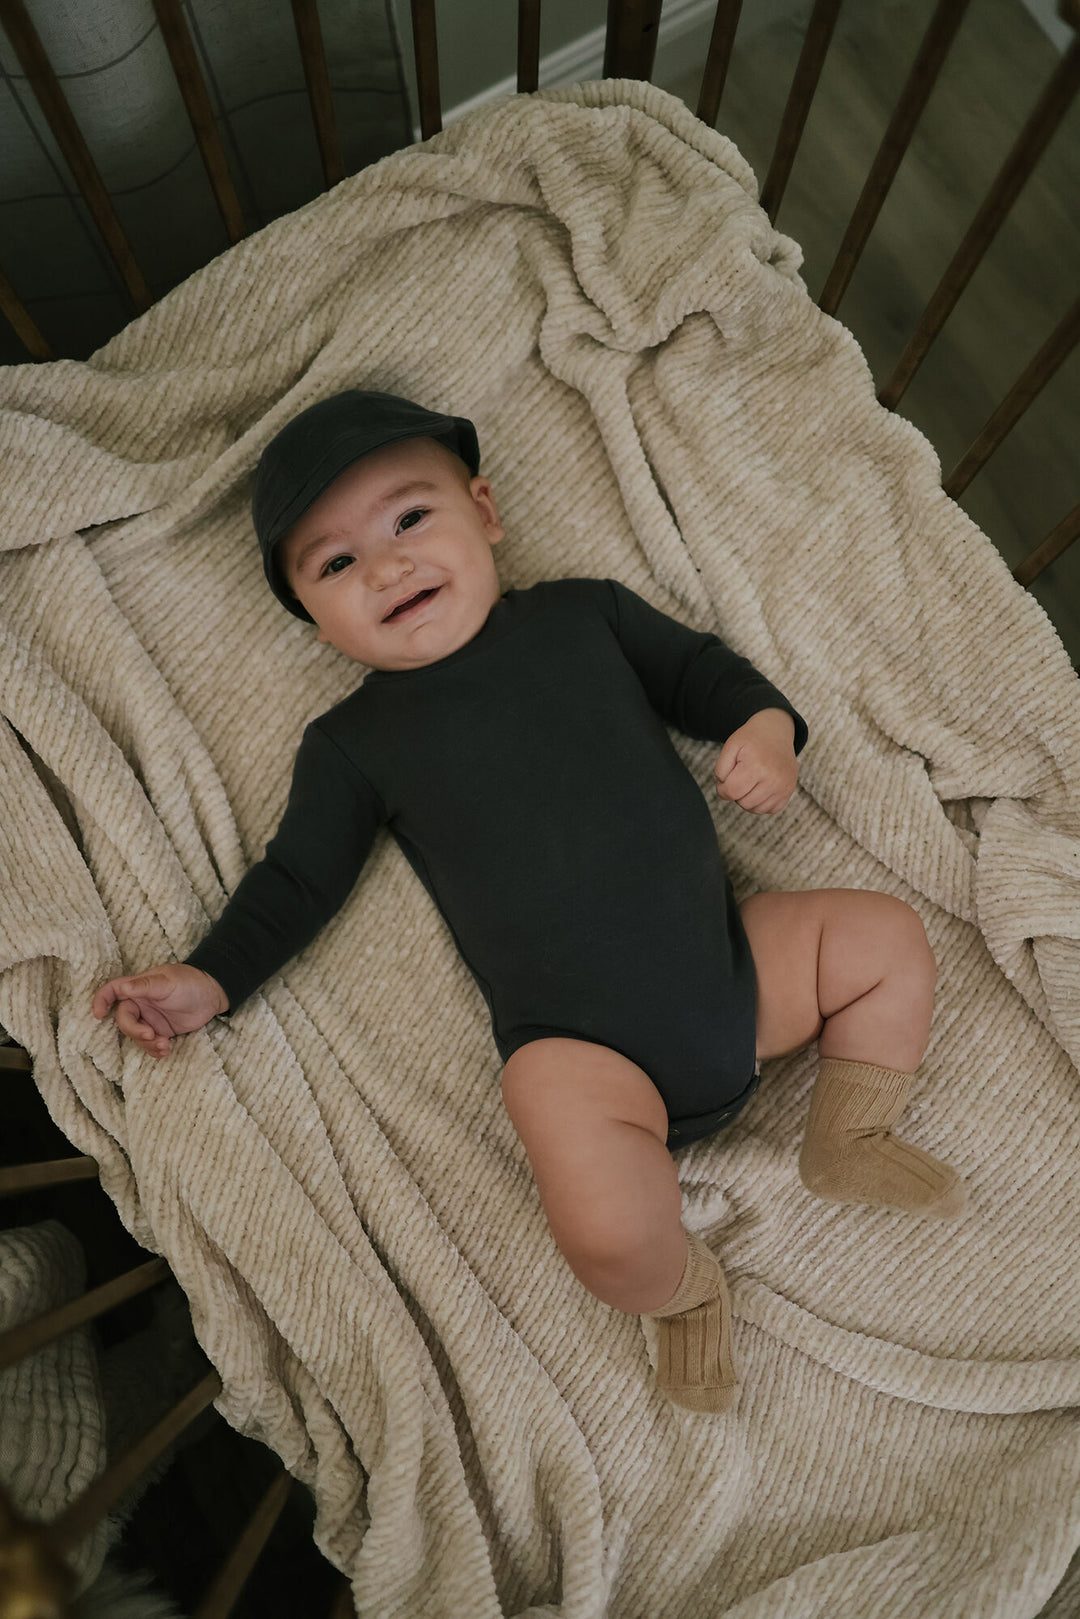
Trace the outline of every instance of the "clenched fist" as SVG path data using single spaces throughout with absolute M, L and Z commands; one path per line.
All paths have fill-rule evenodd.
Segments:
M 119 1030 L 155 1057 L 164 1057 L 170 1049 L 170 1037 L 195 1031 L 229 1008 L 223 988 L 211 975 L 191 965 L 171 963 L 154 967 L 139 975 L 113 979 L 97 990 L 92 1003 L 93 1016 L 101 1020 L 113 1007 L 115 1021 Z
M 715 768 L 718 797 L 738 803 L 744 810 L 759 814 L 777 814 L 785 807 L 795 790 L 798 776 L 798 761 L 794 751 L 795 722 L 785 709 L 771 708 L 759 711 L 727 738 Z

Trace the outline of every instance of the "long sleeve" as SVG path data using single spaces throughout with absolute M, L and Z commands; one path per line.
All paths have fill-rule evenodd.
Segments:
M 185 960 L 207 972 L 221 984 L 232 1012 L 269 977 L 300 952 L 342 907 L 359 875 L 386 812 L 374 789 L 314 721 L 305 730 L 297 752 L 287 807 L 262 859 L 245 874 L 207 935 Z
M 776 707 L 789 712 L 795 724 L 794 751 L 798 755 L 808 739 L 808 726 L 784 695 L 746 659 L 732 650 L 713 633 L 695 631 L 656 608 L 616 579 L 608 579 L 613 605 L 615 631 L 623 651 L 639 677 L 651 704 L 666 722 L 691 737 L 723 743 L 730 734 L 761 709 Z

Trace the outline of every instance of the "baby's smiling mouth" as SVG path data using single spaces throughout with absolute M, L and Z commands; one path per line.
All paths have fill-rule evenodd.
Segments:
M 404 616 L 434 594 L 440 587 L 433 587 L 418 593 L 401 604 L 385 617 L 383 622 L 387 622 Z

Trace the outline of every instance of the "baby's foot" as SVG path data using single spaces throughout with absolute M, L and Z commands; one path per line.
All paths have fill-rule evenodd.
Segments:
M 893 1135 L 889 1127 L 900 1117 L 914 1076 L 910 1073 L 844 1059 L 826 1058 L 821 1060 L 811 1096 L 807 1125 L 799 1159 L 799 1174 L 807 1188 L 826 1201 L 866 1203 L 946 1219 L 956 1218 L 967 1205 L 967 1191 L 957 1171 L 921 1149 Z
M 903 1210 L 941 1219 L 954 1219 L 962 1213 L 968 1201 L 966 1188 L 957 1170 L 889 1132 L 882 1131 L 838 1142 L 829 1152 L 819 1147 L 805 1157 L 810 1161 L 805 1167 L 800 1154 L 800 1176 L 810 1191 L 825 1200 L 839 1203 L 854 1202 Z

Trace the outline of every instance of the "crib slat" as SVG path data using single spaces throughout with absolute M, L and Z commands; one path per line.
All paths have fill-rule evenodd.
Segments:
M 167 1447 L 220 1393 L 223 1385 L 218 1372 L 211 1371 L 139 1440 L 110 1466 L 48 1527 L 50 1543 L 63 1554 L 88 1534 L 135 1481 Z
M 886 198 L 967 9 L 970 0 L 939 0 L 872 166 L 819 299 L 819 307 L 827 314 L 835 314 Z
M 291 0 L 294 19 L 317 136 L 325 181 L 328 189 L 342 180 L 345 172 L 334 111 L 328 69 L 316 0 Z
M 268 1488 L 234 1546 L 228 1558 L 194 1613 L 191 1619 L 228 1619 L 243 1588 L 285 1504 L 291 1483 L 291 1475 L 283 1468 Z
M 32 1068 L 32 1059 L 29 1052 L 24 1048 L 16 1044 L 5 1044 L 0 1047 L 0 1070 L 31 1072 Z
M 172 1273 L 166 1261 L 158 1257 L 136 1267 L 69 1302 L 0 1334 L 0 1372 L 70 1331 L 105 1313 L 110 1309 L 169 1278 Z
M 774 224 L 828 50 L 842 0 L 816 0 L 786 105 L 770 167 L 760 197 L 760 203 Z
M 82 1155 L 0 1168 L 0 1196 L 10 1196 L 70 1182 L 97 1178 L 99 1171 L 98 1162 L 91 1157 Z
M 434 0 L 410 0 L 414 43 L 414 54 L 420 117 L 421 139 L 425 140 L 442 129 L 437 42 Z
M 955 499 L 962 492 L 1080 341 L 1080 299 L 1078 299 L 1004 398 L 943 485 L 944 492 Z
M 715 126 L 741 11 L 742 0 L 718 0 L 700 89 L 696 116 L 711 127 Z
M 518 0 L 517 71 L 517 93 L 532 93 L 538 89 L 539 48 L 540 44 L 540 0 Z
M 153 299 L 118 219 L 109 196 L 45 51 L 21 0 L 0 0 L 0 20 L 42 111 L 139 313 L 149 308 Z
M 236 243 L 248 233 L 229 169 L 208 92 L 180 0 L 153 0 L 156 15 L 214 194 L 231 243 Z
M 41 360 L 53 359 L 53 351 L 27 310 L 12 285 L 0 270 L 0 310 L 7 319 L 33 358 Z
M 878 401 L 887 408 L 895 408 L 930 347 L 974 273 L 1051 137 L 1068 111 L 1080 80 L 1080 40 L 1073 40 L 994 181 L 989 192 L 927 306 L 894 371 L 878 395 Z
M 606 22 L 605 47 L 602 77 L 648 80 L 652 74 L 659 28 L 662 0 L 608 0 Z
M 343 1577 L 342 1582 L 337 1591 L 331 1605 L 327 1619 L 355 1619 L 355 1607 L 352 1595 L 351 1582 L 347 1577 Z
M 1080 503 L 1078 503 L 1049 534 L 1044 542 L 1013 570 L 1013 577 L 1022 585 L 1027 586 L 1080 537 Z

